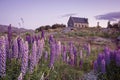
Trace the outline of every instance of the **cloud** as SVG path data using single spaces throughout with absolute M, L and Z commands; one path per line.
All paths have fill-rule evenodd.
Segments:
M 69 17 L 75 15 L 77 15 L 77 13 L 68 13 L 70 14 L 65 14 L 60 17 Z
M 120 19 L 120 12 L 111 12 L 106 14 L 100 15 L 95 16 L 96 19 L 99 20 L 104 20 L 117 21 L 115 20 Z

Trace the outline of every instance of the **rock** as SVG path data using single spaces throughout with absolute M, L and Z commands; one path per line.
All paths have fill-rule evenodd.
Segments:
M 112 41 L 109 39 L 98 37 L 93 37 L 88 40 L 92 43 L 99 44 L 110 43 Z

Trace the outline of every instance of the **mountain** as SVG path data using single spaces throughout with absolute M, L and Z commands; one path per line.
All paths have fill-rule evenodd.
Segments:
M 12 26 L 12 32 L 15 33 L 19 34 L 20 33 L 30 32 L 31 33 L 32 32 L 33 34 L 34 30 L 30 29 L 19 28 Z M 8 25 L 1 25 L 0 23 L 0 33 L 6 33 L 8 30 Z

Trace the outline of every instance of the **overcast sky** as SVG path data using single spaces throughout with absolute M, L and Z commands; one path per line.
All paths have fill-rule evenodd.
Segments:
M 89 19 L 89 25 L 92 26 L 96 26 L 98 21 L 99 21 L 101 26 L 106 27 L 106 22 L 109 20 L 105 18 L 99 18 L 98 20 L 99 15 L 101 17 L 102 14 L 102 16 L 103 17 L 104 14 L 106 16 L 107 14 L 117 12 L 119 13 L 120 11 L 120 0 L 0 0 L 0 24 L 8 25 L 11 24 L 14 26 L 18 27 L 22 27 L 30 29 L 34 29 L 40 26 L 45 25 L 51 25 L 56 23 L 60 23 L 67 24 L 67 22 L 69 18 L 69 16 L 81 17 L 85 17 Z M 97 15 L 97 19 L 96 17 Z

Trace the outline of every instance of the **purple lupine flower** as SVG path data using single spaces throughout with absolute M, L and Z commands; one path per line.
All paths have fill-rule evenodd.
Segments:
M 6 46 L 5 42 L 5 38 L 6 37 L 2 36 L 0 38 L 0 76 L 2 77 L 6 75 L 6 47 L 5 44 Z
M 55 44 L 53 43 L 51 44 L 50 45 L 50 61 L 49 66 L 50 68 L 54 66 L 55 56 Z
M 53 35 L 50 35 L 49 40 L 49 44 L 53 42 L 54 42 L 54 40 Z
M 18 42 L 16 37 L 15 40 L 13 42 L 13 56 L 14 58 L 18 58 Z
M 23 77 L 21 72 L 19 76 L 18 75 L 18 80 L 23 80 Z
M 74 56 L 74 64 L 76 67 L 77 63 L 77 51 L 75 47 L 73 48 Z
M 108 47 L 105 47 L 104 51 L 105 55 L 105 59 L 107 66 L 110 62 L 110 52 Z
M 41 38 L 43 38 L 44 40 L 45 36 L 45 32 L 42 30 L 41 34 Z
M 67 58 L 66 47 L 67 46 L 63 45 L 63 56 L 62 54 L 63 58 L 63 61 L 66 62 L 67 60 Z
M 33 73 L 34 72 L 34 68 L 36 65 L 37 64 L 36 59 L 37 55 L 36 57 L 37 49 L 36 41 L 34 41 L 32 48 L 32 53 L 30 59 L 30 73 Z
M 97 60 L 95 60 L 93 66 L 95 72 L 97 72 L 98 69 L 98 65 Z
M 9 46 L 8 37 L 9 36 L 5 35 L 5 39 L 6 49 L 6 55 L 9 60 L 10 58 L 11 55 L 9 53 Z
M 17 39 L 18 47 L 18 51 L 20 51 L 20 45 L 21 37 L 19 35 Z
M 83 53 L 81 49 L 80 51 L 80 59 L 84 58 L 83 57 Z
M 108 47 L 106 46 L 104 49 L 104 53 L 108 52 L 109 51 L 110 51 Z
M 19 52 L 18 56 L 21 60 L 23 53 L 23 49 L 24 51 L 23 46 L 24 42 L 22 38 L 21 39 L 18 46 L 19 48 Z M 27 40 L 27 42 L 28 42 L 28 41 Z M 28 49 L 29 51 L 29 48 Z
M 73 55 L 71 59 L 71 56 L 68 63 L 72 66 L 74 66 L 74 58 Z
M 34 43 L 35 39 L 33 35 L 31 38 L 31 42 Z
M 83 46 L 84 50 L 87 50 L 88 49 L 87 44 L 84 44 Z
M 111 61 L 115 61 L 115 53 L 117 52 L 113 51 L 110 51 L 110 59 Z
M 118 51 L 116 54 L 116 58 L 115 62 L 116 60 L 116 65 L 119 66 L 120 66 L 120 53 Z
M 26 42 L 27 40 L 29 45 L 30 44 L 32 43 L 31 36 L 30 35 L 26 35 Z
M 104 59 L 104 55 L 101 53 L 99 54 L 98 55 L 97 61 L 98 65 L 102 65 L 101 64 L 102 59 Z
M 19 35 L 17 39 L 18 47 L 18 58 L 21 59 L 22 57 L 22 50 L 21 52 L 22 42 L 21 44 L 22 40 L 20 36 Z
M 23 43 L 22 54 L 22 60 L 21 71 L 24 77 L 25 73 L 26 74 L 28 66 L 28 53 L 29 51 L 28 46 L 28 42 L 26 40 L 24 44 Z
M 104 73 L 106 72 L 106 64 L 104 59 L 102 59 L 101 64 L 101 72 Z
M 69 43 L 70 47 L 70 55 L 74 54 L 73 53 L 73 43 L 71 42 Z
M 44 43 L 45 45 L 44 39 L 40 39 L 42 40 L 38 40 L 38 48 L 36 56 L 37 54 L 37 63 L 38 63 L 42 56 L 42 55 L 44 48 Z
M 34 38 L 37 43 L 38 39 L 37 35 L 34 36 L 34 37 Z
M 84 51 L 85 49 L 87 51 L 87 55 L 90 55 L 91 51 L 91 49 L 90 44 L 84 44 Z
M 12 32 L 11 23 L 8 27 L 8 35 L 9 47 L 11 44 L 12 36 Z
M 72 54 L 70 55 L 69 64 L 73 66 L 74 64 L 74 54 Z
M 72 42 L 69 43 L 70 47 L 70 63 L 69 61 L 70 65 L 74 65 L 74 52 L 73 47 L 74 49 L 73 44 Z
M 38 35 L 38 40 L 40 40 L 40 35 Z

